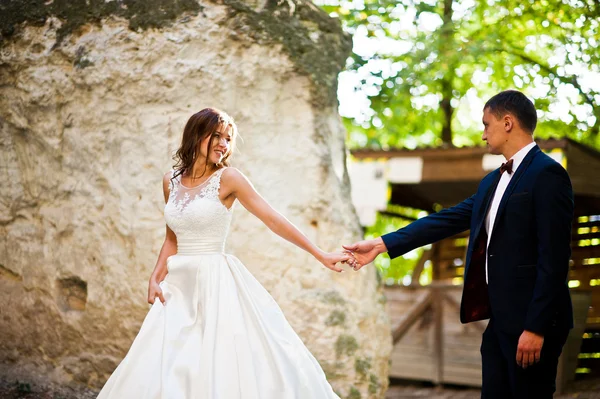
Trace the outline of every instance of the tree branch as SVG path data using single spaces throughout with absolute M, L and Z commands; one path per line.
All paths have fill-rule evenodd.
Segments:
M 511 50 L 504 48 L 499 50 L 518 57 L 525 61 L 529 63 L 538 65 L 542 69 L 552 74 L 558 78 L 562 83 L 569 84 L 573 85 L 584 99 L 595 111 L 598 107 L 595 102 L 592 96 L 585 92 L 579 83 L 577 78 L 575 75 L 567 76 L 561 76 L 558 72 L 556 67 L 550 67 L 549 65 L 545 64 L 522 52 L 519 52 L 515 49 Z

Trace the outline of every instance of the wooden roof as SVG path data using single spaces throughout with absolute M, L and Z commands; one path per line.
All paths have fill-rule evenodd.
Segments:
M 407 206 L 431 211 L 435 209 L 437 204 L 447 207 L 455 204 L 475 193 L 480 180 L 491 171 L 489 167 L 484 168 L 490 155 L 485 145 L 476 147 L 424 148 L 411 150 L 407 149 L 396 149 L 382 150 L 362 149 L 350 151 L 356 160 L 396 160 L 417 159 L 422 165 L 418 181 L 391 181 L 391 204 Z M 600 152 L 569 139 L 561 139 L 536 140 L 541 149 L 557 158 L 566 168 L 571 178 L 576 198 L 576 215 L 600 214 Z

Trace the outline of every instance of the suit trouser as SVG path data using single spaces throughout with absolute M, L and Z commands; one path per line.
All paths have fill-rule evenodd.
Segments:
M 516 353 L 520 334 L 513 334 L 502 331 L 497 328 L 492 318 L 483 334 L 481 349 L 482 361 L 482 399 L 543 399 L 552 398 L 556 388 L 555 383 L 557 371 L 558 359 L 569 332 L 569 329 L 553 329 L 544 337 L 544 341 L 539 362 L 525 369 L 516 364 Z

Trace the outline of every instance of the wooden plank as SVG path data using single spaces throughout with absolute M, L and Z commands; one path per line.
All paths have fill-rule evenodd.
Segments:
M 406 375 L 407 373 L 414 374 L 421 374 L 421 377 L 428 380 L 431 380 L 431 376 L 433 372 L 431 365 L 431 357 L 423 357 L 419 358 L 402 356 L 391 356 L 391 363 L 394 374 L 398 376 Z
M 408 150 L 404 149 L 374 150 L 366 149 L 359 149 L 351 151 L 352 156 L 358 159 L 364 159 L 368 158 L 377 159 L 383 159 L 409 157 L 421 157 L 430 159 L 441 159 L 446 160 L 459 159 L 467 157 L 481 157 L 488 152 L 485 147 L 457 147 L 453 148 L 432 148 Z
M 450 376 L 446 377 L 444 383 L 448 384 L 463 385 L 477 387 L 481 386 L 481 376 L 471 375 L 473 376 Z
M 464 254 L 465 248 L 464 246 L 456 246 L 453 241 L 448 239 L 440 241 L 441 251 L 442 251 L 441 255 L 443 259 L 452 260 L 455 258 L 462 258 Z
M 571 270 L 577 269 L 600 268 L 600 263 L 596 263 L 597 261 L 595 259 L 593 264 L 588 263 L 595 257 L 588 254 L 589 253 L 581 254 L 574 253 L 571 258 L 570 267 Z
M 457 357 L 467 355 L 474 353 L 477 355 L 474 357 L 478 357 L 481 344 L 481 336 L 479 335 L 474 337 L 473 336 L 469 337 L 470 342 L 466 344 L 455 339 L 455 337 L 447 337 L 445 341 L 446 345 L 444 349 L 451 357 Z
M 416 358 L 424 357 L 431 358 L 432 354 L 432 351 L 423 346 L 422 347 L 407 346 L 399 348 L 395 347 L 393 353 L 398 354 L 397 356 L 401 356 L 406 358 L 411 357 L 418 357 Z
M 592 153 L 586 148 L 582 148 L 576 145 L 569 144 L 567 151 L 567 166 L 572 182 L 574 192 L 579 195 L 600 196 L 600 179 L 596 178 L 600 175 L 600 161 L 596 153 Z
M 451 296 L 446 293 L 444 293 L 444 298 L 447 303 L 451 305 L 454 310 L 458 313 L 460 310 L 460 305 L 458 301 L 457 301 Z M 481 325 L 483 324 L 479 322 L 475 322 L 477 323 L 470 323 L 469 325 L 473 328 L 477 330 L 478 332 L 483 333 L 484 332 L 486 327 Z
M 475 345 L 463 346 L 456 345 L 449 347 L 444 348 L 444 352 L 447 358 L 454 361 L 463 362 L 463 359 L 470 358 L 475 359 L 479 359 L 480 355 L 480 351 L 481 337 L 476 337 L 478 338 L 472 340 L 478 343 Z
M 460 333 L 456 333 L 448 332 L 447 327 L 444 332 L 446 337 L 445 341 L 446 343 L 445 348 L 472 348 L 479 349 L 481 340 L 482 334 L 476 331 L 471 331 L 466 334 Z
M 401 360 L 407 362 L 405 365 L 427 365 L 427 367 L 431 369 L 431 362 L 432 354 L 428 352 L 410 352 L 404 351 L 394 350 L 391 356 L 392 360 L 396 361 Z
M 572 268 L 569 272 L 569 278 L 571 279 L 586 280 L 587 283 L 592 279 L 596 279 L 600 278 L 600 265 L 586 266 L 588 265 L 577 268 Z M 600 290 L 600 285 L 595 287 L 592 287 L 588 290 L 591 291 Z
M 457 374 L 470 374 L 475 373 L 481 375 L 481 359 L 477 360 L 479 361 L 469 364 L 460 363 L 452 362 L 447 362 L 446 364 L 445 373 L 446 375 L 450 373 Z
M 572 243 L 572 251 L 575 256 L 580 256 L 579 253 L 584 253 L 586 258 L 596 258 L 600 257 L 600 246 L 588 246 L 582 247 L 578 246 L 578 243 Z
M 481 370 L 477 370 L 475 369 L 469 372 L 460 372 L 454 369 L 448 372 L 444 377 L 444 383 L 449 384 L 464 385 L 477 387 L 481 386 L 482 379 Z
M 406 346 L 410 346 L 414 348 L 419 348 L 428 352 L 432 351 L 433 343 L 433 337 L 432 335 L 433 331 L 430 325 L 426 325 L 424 326 L 419 323 L 410 328 L 400 342 Z
M 439 242 L 437 243 L 432 244 L 431 251 L 432 273 L 432 277 L 433 281 L 437 281 L 441 279 L 439 277 L 440 263 L 440 259 L 441 261 L 440 255 L 441 251 L 440 250 L 440 246 Z
M 588 267 L 583 267 L 576 269 L 571 269 L 569 272 L 569 279 L 574 280 L 572 279 L 579 280 L 583 283 L 588 284 L 591 279 L 596 279 L 600 278 L 600 267 L 596 266 Z M 595 287 L 591 287 L 586 290 L 592 292 L 596 291 L 600 291 L 600 285 Z
M 449 258 L 452 256 L 446 254 L 447 251 L 456 251 L 461 255 L 458 255 L 462 257 L 462 253 L 468 245 L 463 246 L 459 246 L 455 244 L 455 238 L 450 238 L 440 241 L 440 244 L 442 248 L 442 251 L 444 251 L 444 257 Z
M 476 362 L 468 364 L 453 362 L 447 362 L 445 370 L 446 370 L 445 374 L 454 372 L 456 374 L 462 373 L 466 374 L 470 373 L 477 372 L 481 373 L 481 358 Z
M 450 164 L 447 159 L 441 158 L 436 159 L 431 157 L 424 158 L 422 173 L 422 181 L 429 181 L 434 182 L 451 181 L 479 180 L 486 174 L 483 168 L 481 155 L 473 157 L 462 157 L 457 159 L 453 159 Z
M 561 394 L 562 394 L 566 384 L 565 383 L 565 367 L 563 357 L 564 357 L 564 353 L 562 353 L 559 358 L 559 359 L 557 367 L 557 374 L 555 383 L 556 387 L 556 394 L 560 395 Z
M 444 370 L 449 367 L 446 363 L 451 363 L 457 365 L 461 365 L 465 367 L 472 367 L 474 368 L 481 367 L 481 356 L 479 350 L 477 349 L 466 355 L 461 357 L 454 354 L 451 357 L 446 350 L 444 353 L 445 357 L 450 359 L 445 363 Z
M 424 311 L 431 305 L 432 295 L 430 291 L 426 291 L 426 292 L 409 310 L 406 314 L 401 320 L 399 325 L 393 329 L 392 334 L 394 344 L 398 342 Z
M 572 239 L 571 239 L 574 243 L 580 240 L 589 239 L 600 238 L 600 231 L 596 232 L 591 232 L 580 234 L 580 232 L 579 234 L 575 228 L 573 231 L 572 229 Z
M 411 278 L 411 286 L 416 286 L 420 285 L 419 280 L 420 277 L 424 268 L 425 263 L 429 260 L 431 259 L 431 254 L 432 254 L 431 250 L 426 250 L 428 251 L 424 251 L 422 255 L 416 265 L 412 273 Z
M 556 382 L 557 392 L 564 390 L 564 387 L 574 380 L 576 367 L 578 362 L 578 355 L 580 351 L 582 335 L 586 327 L 586 319 L 588 314 L 587 310 L 592 298 L 590 291 L 575 291 L 571 290 L 571 296 L 573 305 L 574 317 L 574 327 L 570 332 L 560 357 L 557 377 Z
M 415 297 L 419 296 L 422 292 L 426 291 L 426 288 L 418 288 L 402 286 L 390 286 L 385 288 L 385 293 L 389 303 L 390 301 L 407 302 L 411 302 L 411 303 L 415 301 Z
M 360 159 L 387 159 L 397 157 L 413 157 L 418 156 L 426 158 L 443 159 L 450 161 L 454 159 L 461 159 L 467 157 L 481 157 L 489 152 L 485 146 L 475 146 L 473 147 L 454 147 L 446 148 L 440 147 L 412 149 L 400 148 L 394 148 L 383 150 L 371 149 L 363 148 L 350 151 L 353 157 Z M 567 139 L 545 139 L 535 141 L 542 150 L 549 150 L 557 148 L 566 149 L 570 151 L 573 147 L 572 143 Z
M 390 376 L 403 378 L 410 377 L 418 377 L 421 379 L 431 381 L 431 377 L 433 370 L 428 362 L 430 363 L 431 359 L 414 359 L 396 358 L 392 358 Z
M 395 367 L 393 363 L 390 369 L 389 376 L 393 378 L 398 378 L 410 380 L 421 381 L 431 381 L 429 377 L 431 374 L 431 370 L 425 369 L 402 366 Z
M 481 386 L 482 377 L 481 370 L 481 358 L 479 355 L 478 358 L 470 363 L 464 363 L 453 361 L 449 361 L 445 363 L 444 383 L 449 383 L 476 386 Z
M 436 376 L 434 382 L 440 385 L 443 381 L 444 373 L 444 323 L 443 318 L 444 314 L 443 303 L 442 304 L 443 299 L 442 295 L 441 288 L 434 288 L 432 292 L 433 296 L 434 322 L 434 367 L 436 371 L 435 376 Z
M 423 352 L 419 353 L 410 353 L 399 351 L 394 349 L 391 356 L 391 365 L 389 375 L 392 377 L 410 379 L 423 380 L 430 381 L 433 370 L 431 360 L 432 356 Z

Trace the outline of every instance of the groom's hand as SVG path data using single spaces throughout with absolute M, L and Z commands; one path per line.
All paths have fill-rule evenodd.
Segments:
M 518 342 L 517 353 L 516 358 L 517 364 L 523 368 L 534 365 L 536 363 L 540 360 L 542 346 L 545 338 L 541 335 L 525 330 L 521 335 Z
M 365 265 L 372 262 L 378 255 L 388 251 L 381 237 L 376 238 L 376 239 L 360 241 L 350 245 L 343 245 L 344 249 L 351 254 L 354 259 L 347 262 L 357 271 Z

